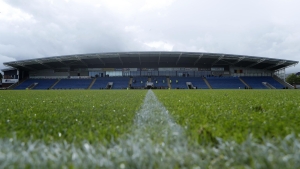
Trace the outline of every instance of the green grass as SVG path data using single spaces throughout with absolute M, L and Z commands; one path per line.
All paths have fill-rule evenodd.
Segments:
M 284 137 L 289 134 L 294 133 L 300 133 L 300 91 L 292 90 L 196 90 L 161 91 L 157 90 L 155 93 L 159 99 L 167 108 L 171 114 L 180 125 L 188 128 L 187 132 L 190 139 L 193 140 L 204 141 L 209 138 L 210 137 L 204 138 L 201 136 L 206 135 L 213 137 L 211 138 L 218 137 L 227 140 L 234 140 L 238 142 L 244 141 L 251 134 L 256 138 L 261 140 L 265 138 Z
M 146 90 L 69 90 L 37 91 L 32 90 L 28 91 L 0 91 L 0 168 L 300 168 L 300 91 L 294 90 L 154 90 L 156 97 L 164 107 L 155 108 L 158 104 L 142 106 L 147 92 Z M 142 125 L 136 125 L 136 119 L 143 118 Z M 177 136 L 177 131 L 185 131 Z M 154 113 L 148 118 L 147 113 Z M 154 112 L 147 112 L 148 109 Z M 163 111 L 167 110 L 167 114 Z
M 116 138 L 127 132 L 132 125 L 135 114 L 142 104 L 146 91 L 91 91 L 73 90 L 69 91 L 64 90 L 60 91 L 1 91 L 0 100 L 1 109 L 0 112 L 0 138 L 16 138 L 21 141 L 27 141 L 28 139 L 37 140 L 42 140 L 48 143 L 54 141 L 80 142 L 86 140 L 93 142 L 101 142 L 106 140 L 110 141 L 111 139 Z

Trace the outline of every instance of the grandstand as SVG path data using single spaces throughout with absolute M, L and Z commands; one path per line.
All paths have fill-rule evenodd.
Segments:
M 294 88 L 291 85 L 285 82 L 285 68 L 298 64 L 298 61 L 252 56 L 212 53 L 190 52 L 114 52 L 109 53 L 79 54 L 75 55 L 57 56 L 9 62 L 3 64 L 9 68 L 1 70 L 5 73 L 2 82 L 2 86 L 8 89 L 25 90 L 55 90 L 78 89 L 92 90 L 107 89 L 142 89 L 146 88 L 163 89 L 263 89 L 273 89 Z

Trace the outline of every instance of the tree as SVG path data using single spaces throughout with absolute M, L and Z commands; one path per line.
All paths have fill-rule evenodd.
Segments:
M 286 79 L 286 81 L 290 84 L 295 85 L 296 84 L 300 84 L 300 76 L 298 76 L 295 74 L 290 74 Z

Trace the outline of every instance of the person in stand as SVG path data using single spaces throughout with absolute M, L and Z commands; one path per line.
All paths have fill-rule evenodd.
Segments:
M 170 78 L 170 83 L 171 85 L 172 81 Z
M 176 80 L 176 84 L 178 84 L 178 80 Z

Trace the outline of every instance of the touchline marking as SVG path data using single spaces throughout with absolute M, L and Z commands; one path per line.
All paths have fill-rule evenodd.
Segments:
M 158 100 L 152 90 L 148 90 L 148 91 L 145 97 L 144 102 L 141 108 L 137 113 L 135 121 L 136 128 L 135 129 L 135 134 L 136 132 L 149 133 L 146 135 L 152 134 L 152 136 L 165 138 L 163 137 L 183 137 L 184 135 L 184 131 L 181 126 L 175 123 L 171 118 L 168 113 L 168 111 Z

